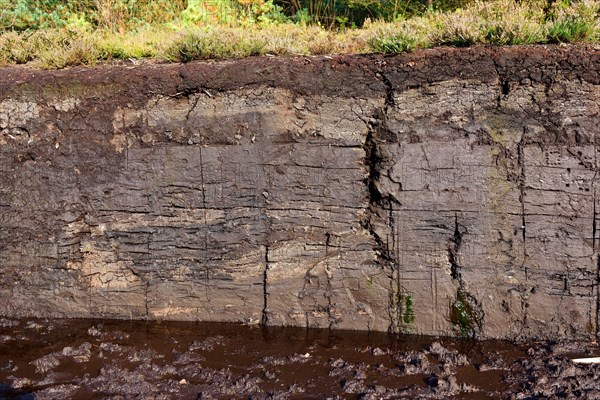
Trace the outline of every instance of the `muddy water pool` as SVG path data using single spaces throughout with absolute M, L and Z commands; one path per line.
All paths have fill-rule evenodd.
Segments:
M 600 398 L 600 365 L 576 365 L 571 362 L 572 357 L 600 356 L 600 347 L 594 342 L 551 343 L 547 342 L 518 343 L 499 341 L 474 341 L 440 337 L 392 336 L 384 333 L 272 328 L 234 324 L 165 322 L 76 320 L 22 320 L 0 319 L 0 399 L 230 399 L 397 399 L 401 398 L 470 399 Z

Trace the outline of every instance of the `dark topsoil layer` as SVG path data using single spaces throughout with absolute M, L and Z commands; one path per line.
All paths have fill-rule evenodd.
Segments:
M 227 91 L 246 86 L 261 85 L 285 88 L 302 95 L 317 94 L 344 97 L 380 97 L 386 90 L 386 83 L 381 81 L 378 73 L 386 73 L 393 90 L 401 91 L 426 82 L 438 82 L 458 77 L 492 81 L 503 75 L 510 74 L 511 80 L 516 81 L 526 78 L 536 82 L 553 77 L 533 74 L 530 67 L 552 66 L 558 69 L 578 71 L 577 79 L 594 84 L 600 84 L 597 66 L 600 61 L 600 49 L 593 45 L 564 46 L 546 45 L 533 46 L 452 48 L 442 47 L 398 55 L 366 54 L 362 55 L 272 57 L 251 57 L 243 59 L 194 62 L 186 64 L 157 64 L 148 62 L 137 65 L 119 62 L 115 65 L 107 64 L 92 68 L 76 67 L 55 71 L 34 70 L 23 66 L 0 68 L 0 99 L 34 94 L 41 98 L 56 95 L 56 90 L 75 91 L 84 97 L 97 95 L 95 88 L 105 95 L 112 94 L 118 104 L 145 105 L 149 97 L 157 95 L 180 96 L 203 90 L 216 91 Z
M 400 398 L 463 399 L 505 398 L 510 399 L 565 398 L 600 399 L 600 365 L 575 365 L 569 359 L 576 356 L 599 356 L 600 348 L 596 343 L 513 343 L 497 341 L 463 341 L 455 339 L 389 335 L 378 333 L 272 328 L 210 323 L 159 323 L 81 320 L 22 320 L 0 319 L 0 398 L 13 399 L 107 398 L 114 399 L 148 398 L 153 399 L 271 398 L 394 399 Z

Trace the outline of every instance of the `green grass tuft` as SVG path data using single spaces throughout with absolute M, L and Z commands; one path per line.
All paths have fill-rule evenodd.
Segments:
M 550 25 L 548 32 L 548 40 L 552 43 L 572 43 L 582 41 L 591 36 L 593 32 L 593 25 L 587 21 L 573 19 L 569 18 L 558 21 Z
M 370 48 L 375 52 L 384 53 L 399 53 L 411 51 L 416 48 L 416 39 L 412 36 L 400 33 L 394 35 L 385 37 L 376 37 L 370 40 L 369 43 Z
M 237 58 L 263 54 L 266 47 L 266 43 L 263 37 L 256 35 L 247 35 L 240 31 L 230 29 L 210 28 L 204 29 L 200 29 L 188 32 L 174 42 L 167 50 L 166 55 L 167 59 L 172 60 L 186 62 L 193 60 L 215 58 Z

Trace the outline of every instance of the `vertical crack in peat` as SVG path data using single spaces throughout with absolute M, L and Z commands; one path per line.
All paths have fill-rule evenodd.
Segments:
M 521 229 L 523 244 L 523 266 L 527 257 L 526 240 L 526 228 L 525 205 L 525 165 L 524 156 L 523 139 L 517 144 L 517 160 L 519 171 L 519 178 L 518 182 L 519 192 L 519 198 L 521 209 Z M 527 270 L 526 273 L 527 276 Z
M 265 267 L 263 273 L 263 304 L 261 324 L 265 327 L 268 323 L 268 278 L 269 262 L 270 264 L 269 257 L 269 247 L 267 244 L 265 247 L 265 254 L 264 259 Z
M 397 315 L 397 295 L 399 291 L 397 285 L 397 267 L 389 248 L 389 238 L 381 236 L 376 227 L 376 219 L 382 219 L 380 212 L 387 209 L 391 209 L 391 203 L 385 205 L 390 200 L 385 198 L 376 186 L 380 176 L 380 170 L 382 159 L 378 149 L 376 136 L 379 131 L 385 128 L 388 110 L 395 105 L 393 85 L 387 76 L 380 70 L 375 70 L 375 76 L 385 87 L 383 106 L 375 111 L 368 123 L 368 130 L 363 145 L 365 157 L 364 162 L 367 172 L 364 182 L 367 188 L 368 204 L 365 217 L 362 222 L 363 227 L 375 241 L 374 249 L 376 256 L 376 262 L 389 279 L 388 331 L 395 334 L 398 330 L 399 319 Z
M 404 294 L 402 288 L 400 270 L 400 259 L 398 237 L 399 234 L 396 225 L 393 212 L 393 206 L 394 200 L 391 194 L 388 197 L 388 220 L 387 225 L 390 230 L 390 235 L 392 239 L 391 250 L 389 244 L 389 239 L 387 242 L 392 275 L 390 285 L 391 289 L 391 294 L 389 311 L 390 315 L 396 321 L 395 325 L 397 330 L 402 332 L 406 331 L 403 316 L 404 310 L 402 302 L 402 297 Z
M 145 285 L 144 301 L 145 307 L 145 318 L 148 319 L 149 319 L 149 302 L 148 298 L 150 283 L 148 280 Z
M 386 116 L 387 116 L 388 108 L 391 107 L 395 107 L 394 91 L 392 82 L 389 79 L 384 73 L 377 73 L 378 77 L 385 86 L 386 88 L 385 106 L 384 111 Z
M 467 291 L 465 282 L 461 271 L 462 267 L 459 262 L 459 252 L 462 246 L 464 233 L 468 233 L 465 227 L 460 225 L 458 219 L 458 215 L 455 213 L 454 230 L 453 235 L 450 239 L 448 247 L 448 261 L 450 265 L 451 278 L 457 281 L 458 285 L 455 301 L 450 305 L 450 320 L 454 325 L 457 331 L 462 337 L 471 338 L 476 338 L 481 336 L 483 332 L 483 323 L 485 315 L 480 302 L 471 294 Z
M 206 210 L 206 201 L 205 186 L 204 171 L 204 167 L 202 149 L 202 144 L 198 145 L 199 152 L 200 174 L 201 184 L 201 188 L 202 204 L 204 209 Z
M 593 255 L 596 260 L 595 295 L 596 299 L 595 310 L 595 336 L 600 339 L 600 255 L 596 248 L 597 222 L 596 192 L 595 184 L 598 174 L 598 149 L 596 137 L 596 131 L 594 131 L 593 141 L 594 139 L 594 176 L 592 180 L 593 196 L 593 221 L 592 225 L 593 245 Z
M 527 249 L 526 232 L 526 211 L 525 207 L 526 185 L 526 178 L 524 144 L 524 139 L 526 132 L 526 128 L 523 128 L 523 131 L 521 139 L 517 144 L 517 166 L 519 174 L 518 179 L 518 183 L 521 220 L 521 233 L 523 250 L 522 254 L 521 267 L 525 276 L 525 282 L 529 282 L 529 269 L 527 266 L 528 253 Z M 521 319 L 521 327 L 517 336 L 521 336 L 523 331 L 527 325 L 529 304 L 528 300 L 530 292 L 526 285 L 523 289 L 519 291 L 521 299 L 520 301 L 521 305 L 522 318 Z
M 204 168 L 203 156 L 202 147 L 202 143 L 198 144 L 200 170 L 201 190 L 202 206 L 204 215 L 203 222 L 204 220 L 203 238 L 204 252 L 208 251 L 208 231 L 209 233 L 207 216 L 208 210 L 207 211 L 206 193 L 205 185 Z M 205 290 L 208 295 L 210 281 L 210 272 L 208 262 L 205 266 Z M 202 255 L 200 255 L 199 260 L 202 260 Z
M 393 204 L 398 202 L 391 194 L 384 196 L 379 190 L 377 186 L 383 159 L 378 148 L 377 135 L 392 136 L 386 130 L 386 123 L 389 110 L 395 106 L 393 82 L 379 69 L 374 75 L 385 85 L 385 94 L 383 107 L 377 110 L 372 117 L 368 125 L 368 131 L 363 148 L 365 152 L 365 164 L 368 169 L 368 174 L 365 180 L 369 197 L 368 214 L 363 222 L 363 227 L 368 230 L 375 242 L 375 249 L 377 256 L 377 262 L 389 279 L 388 332 L 395 333 L 402 331 L 401 305 L 400 307 L 401 286 L 398 259 L 399 259 L 397 237 L 398 232 L 395 226 Z M 381 225 L 385 225 L 388 231 L 384 233 L 377 232 L 375 219 L 380 220 Z M 382 215 L 387 210 L 387 216 Z
M 270 181 L 270 176 L 266 169 L 268 156 L 267 158 L 266 153 L 259 145 L 257 149 L 260 160 L 259 169 L 260 173 L 257 176 L 257 193 L 260 199 L 260 203 L 258 206 L 258 218 L 260 219 L 263 230 L 263 235 L 262 240 L 264 247 L 263 295 L 263 306 L 261 322 L 262 327 L 268 325 L 269 321 L 269 315 L 271 312 L 269 309 L 269 271 L 271 267 L 271 247 L 276 241 L 271 241 L 270 235 L 272 231 L 272 224 L 268 196 L 268 192 L 273 186 Z M 273 311 L 276 316 L 279 309 Z
M 461 288 L 464 284 L 460 270 L 460 266 L 458 263 L 458 253 L 460 249 L 462 242 L 462 234 L 460 231 L 458 221 L 458 217 L 455 213 L 455 224 L 453 237 L 451 238 L 449 247 L 448 248 L 448 258 L 451 268 L 451 278 L 458 281 Z
M 600 337 L 600 255 L 598 255 L 596 259 L 597 259 L 596 264 L 596 285 L 595 283 L 596 291 L 596 308 L 595 312 L 596 322 L 595 327 L 596 333 L 595 331 L 596 337 Z
M 365 163 L 368 169 L 368 175 L 365 180 L 368 190 L 370 208 L 377 207 L 379 206 L 382 200 L 382 196 L 377 187 L 377 180 L 379 179 L 380 173 L 378 167 L 382 159 L 378 153 L 377 144 L 374 135 L 380 124 L 380 120 L 382 117 L 381 112 L 377 113 L 369 124 L 369 128 L 363 147 L 365 154 Z
M 380 218 L 379 214 L 380 210 L 385 210 L 385 200 L 377 187 L 377 182 L 380 176 L 379 167 L 382 159 L 378 152 L 376 141 L 374 137 L 375 133 L 380 127 L 381 122 L 385 117 L 386 108 L 377 111 L 370 121 L 368 127 L 368 131 L 363 146 L 365 157 L 364 162 L 367 169 L 367 175 L 364 180 L 368 196 L 368 204 L 365 217 L 362 222 L 363 228 L 367 230 L 375 242 L 376 261 L 384 272 L 389 273 L 388 277 L 390 281 L 390 295 L 388 309 L 389 326 L 388 331 L 392 333 L 397 332 L 397 327 L 398 319 L 396 315 L 397 307 L 395 297 L 399 290 L 394 287 L 395 283 L 394 275 L 396 271 L 396 267 L 390 252 L 388 239 L 380 236 L 375 226 L 375 219 Z
M 335 315 L 335 311 L 334 306 L 332 300 L 332 294 L 333 290 L 332 281 L 333 276 L 329 267 L 329 250 L 331 235 L 329 232 L 326 232 L 325 237 L 325 274 L 327 279 L 325 293 L 325 297 L 327 301 L 328 329 L 329 327 L 330 331 L 338 321 Z
M 596 199 L 596 190 L 594 187 L 593 194 L 593 211 L 592 232 L 592 247 L 593 253 L 596 253 L 596 242 L 597 224 L 597 220 Z M 592 180 L 592 186 L 594 183 L 593 182 Z

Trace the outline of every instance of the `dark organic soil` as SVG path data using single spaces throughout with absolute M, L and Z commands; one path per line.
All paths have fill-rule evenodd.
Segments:
M 343 332 L 200 323 L 158 323 L 80 320 L 18 320 L 0 319 L 0 398 L 13 399 L 107 398 L 112 399 L 168 399 L 175 398 L 204 399 L 246 398 L 259 399 L 327 398 L 336 399 L 396 399 L 400 398 L 475 399 L 600 398 L 600 365 L 580 366 L 569 361 L 572 356 L 600 355 L 600 347 L 594 343 L 571 343 L 563 344 L 541 343 L 519 344 L 497 341 L 474 342 L 445 338 L 394 336 L 377 333 Z

